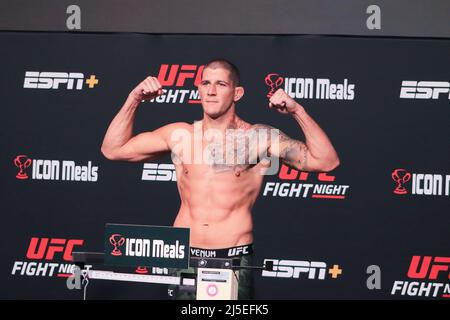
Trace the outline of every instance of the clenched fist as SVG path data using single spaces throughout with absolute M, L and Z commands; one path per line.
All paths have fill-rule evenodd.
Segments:
M 134 97 L 133 98 L 139 101 L 145 100 L 149 100 L 154 99 L 154 98 L 163 94 L 163 90 L 161 85 L 157 78 L 155 77 L 150 76 L 145 79 L 137 86 L 133 90 L 130 94 Z
M 294 113 L 298 110 L 297 109 L 301 107 L 298 103 L 287 94 L 284 90 L 280 88 L 275 92 L 269 100 L 269 108 L 271 108 L 275 109 L 281 113 L 286 114 L 290 113 Z

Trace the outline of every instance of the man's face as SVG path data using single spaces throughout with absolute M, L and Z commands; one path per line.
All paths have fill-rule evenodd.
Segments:
M 219 117 L 227 112 L 234 102 L 238 101 L 240 97 L 238 91 L 243 88 L 235 86 L 230 77 L 230 72 L 227 70 L 219 67 L 217 68 L 206 68 L 203 72 L 202 80 L 198 87 L 200 97 L 204 112 L 209 116 L 214 119 Z

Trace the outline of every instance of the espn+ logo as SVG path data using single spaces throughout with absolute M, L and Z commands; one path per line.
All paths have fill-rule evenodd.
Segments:
M 405 99 L 432 99 L 436 100 L 443 96 L 450 99 L 450 82 L 442 81 L 402 81 L 402 85 L 400 93 L 400 98 Z
M 30 89 L 51 89 L 56 90 L 62 88 L 69 90 L 82 90 L 85 83 L 88 85 L 88 88 L 94 88 L 95 85 L 99 84 L 99 79 L 97 79 L 95 75 L 90 75 L 89 78 L 85 79 L 85 75 L 83 73 L 73 72 L 50 72 L 26 71 L 24 81 L 23 88 Z
M 327 273 L 331 275 L 331 278 L 335 279 L 342 274 L 342 270 L 338 264 L 334 264 L 332 268 L 327 268 L 326 262 L 316 261 L 303 261 L 289 260 L 269 259 L 265 259 L 263 264 L 267 264 L 268 262 L 273 263 L 273 271 L 265 270 L 262 271 L 262 277 L 288 278 L 292 278 L 297 279 L 301 278 L 301 274 L 311 280 L 325 280 Z
M 144 163 L 141 180 L 148 181 L 176 181 L 176 175 L 175 166 L 172 164 Z

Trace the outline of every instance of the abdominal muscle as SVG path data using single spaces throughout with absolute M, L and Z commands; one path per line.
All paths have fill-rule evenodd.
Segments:
M 177 170 L 177 180 L 181 201 L 180 209 L 174 223 L 174 227 L 185 227 L 190 228 L 190 246 L 195 247 L 213 249 L 217 249 L 249 244 L 253 242 L 253 224 L 251 210 L 261 187 L 262 177 L 257 172 L 256 167 L 243 170 L 238 174 L 234 171 L 218 172 L 206 165 L 178 165 Z

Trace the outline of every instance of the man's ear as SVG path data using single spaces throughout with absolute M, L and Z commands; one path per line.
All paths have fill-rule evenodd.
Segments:
M 234 101 L 235 102 L 239 101 L 243 96 L 244 95 L 244 91 L 245 91 L 243 87 L 240 86 L 235 88 Z

